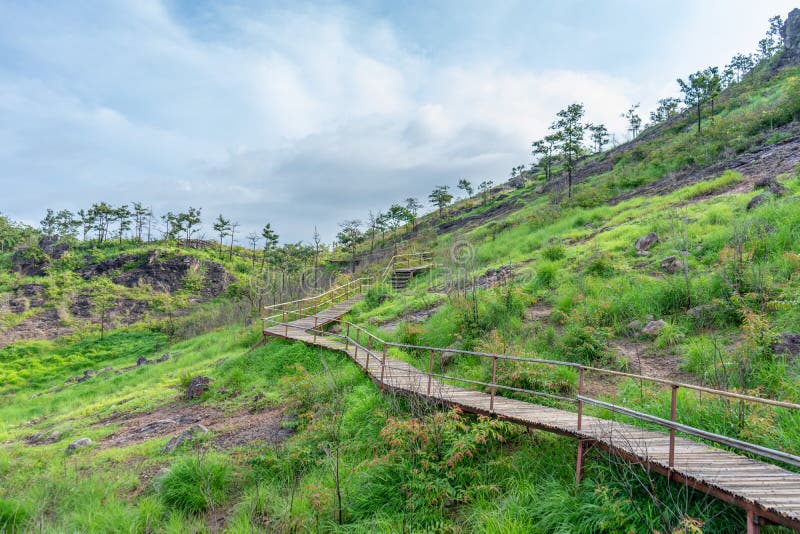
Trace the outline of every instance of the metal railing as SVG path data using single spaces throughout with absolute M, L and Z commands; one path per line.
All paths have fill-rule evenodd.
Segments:
M 383 283 L 387 283 L 395 270 L 403 268 L 420 267 L 426 266 L 431 264 L 433 259 L 433 253 L 428 251 L 417 252 L 398 254 L 391 257 L 389 262 L 383 272 L 382 277 Z
M 366 370 L 370 368 L 370 358 L 380 359 L 380 384 L 385 385 L 385 371 L 393 367 L 387 363 L 388 348 L 395 348 L 407 353 L 428 354 L 427 371 L 417 370 L 427 381 L 426 395 L 431 396 L 434 379 L 483 388 L 490 395 L 489 412 L 495 413 L 494 405 L 498 390 L 526 394 L 576 405 L 576 428 L 580 432 L 582 428 L 584 404 L 647 423 L 663 427 L 669 430 L 669 444 L 668 467 L 673 470 L 675 463 L 675 441 L 677 432 L 800 468 L 800 456 L 708 431 L 678 422 L 677 417 L 679 405 L 678 389 L 683 389 L 720 398 L 798 411 L 800 404 L 763 398 L 745 394 L 641 375 L 589 366 L 577 363 L 504 354 L 499 354 L 389 342 L 353 323 L 338 319 L 341 333 L 330 333 L 314 326 L 315 341 L 317 335 L 334 337 L 343 340 L 346 351 L 352 343 L 355 348 L 355 357 L 361 349 L 366 355 Z M 668 419 L 644 413 L 587 396 L 587 380 L 590 374 L 614 376 L 670 387 L 671 393 Z M 578 386 L 574 396 L 560 395 L 552 392 L 531 390 L 499 383 L 497 379 L 498 363 L 505 361 L 521 362 L 528 364 L 570 368 L 578 372 Z M 455 357 L 459 355 L 476 357 L 491 360 L 491 377 L 488 382 L 445 374 L 442 362 L 445 353 Z M 435 372 L 438 353 L 439 372 Z
M 262 331 L 266 330 L 268 322 L 273 326 L 282 325 L 288 334 L 289 322 L 293 320 L 313 316 L 322 310 L 361 294 L 365 294 L 374 283 L 372 277 L 360 277 L 333 288 L 323 293 L 301 299 L 265 306 L 262 318 Z

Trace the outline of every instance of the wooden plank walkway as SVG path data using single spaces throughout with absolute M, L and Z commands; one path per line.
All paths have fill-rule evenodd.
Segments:
M 313 341 L 313 335 L 309 335 L 307 331 L 315 328 L 319 329 L 339 319 L 350 311 L 355 303 L 361 300 L 363 296 L 358 296 L 345 300 L 331 307 L 325 309 L 312 316 L 305 317 L 289 322 L 284 325 L 275 325 L 264 329 L 264 334 L 268 336 L 278 337 L 296 340 L 302 340 L 301 337 L 306 336 Z
M 306 331 L 314 327 L 314 316 L 289 323 L 289 327 L 275 326 L 265 330 L 265 335 L 287 338 L 345 353 L 363 369 L 379 387 L 403 394 L 411 394 L 460 408 L 466 412 L 489 415 L 529 427 L 578 439 L 579 443 L 596 445 L 628 461 L 741 507 L 758 517 L 800 531 L 800 474 L 682 437 L 676 437 L 674 468 L 669 470 L 669 436 L 665 433 L 647 430 L 610 420 L 583 415 L 581 429 L 577 428 L 577 413 L 494 395 L 493 410 L 489 394 L 442 383 L 404 361 L 388 357 L 382 374 L 381 354 L 331 336 L 315 335 Z M 352 298 L 317 314 L 317 326 L 327 324 L 343 316 L 359 298 Z M 759 526 L 749 519 L 748 530 L 755 533 Z

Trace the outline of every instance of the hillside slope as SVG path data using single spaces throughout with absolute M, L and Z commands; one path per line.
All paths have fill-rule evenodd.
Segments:
M 2 252 L 3 346 L 0 350 L 0 531 L 18 532 L 653 532 L 742 532 L 742 511 L 592 450 L 582 484 L 575 486 L 575 443 L 565 439 L 383 393 L 341 354 L 276 340 L 250 350 L 262 336 L 251 321 L 270 292 L 255 258 L 168 243 L 74 244 L 64 255 L 37 239 L 34 249 Z M 561 180 L 545 183 L 539 169 L 524 173 L 528 181 L 519 188 L 505 186 L 421 218 L 415 229 L 401 228 L 379 243 L 377 259 L 398 244 L 436 252 L 437 267 L 400 294 L 378 284 L 348 318 L 387 339 L 426 346 L 452 347 L 581 363 L 800 402 L 800 160 L 800 68 L 768 64 L 721 95 L 714 114 L 706 113 L 700 135 L 688 113 L 645 131 L 637 140 L 585 158 L 577 168 L 575 193 L 567 199 Z M 800 455 L 800 414 L 687 396 L 681 398 L 681 422 Z M 670 390 L 627 379 L 589 380 L 586 391 L 596 397 L 668 418 Z M 574 371 L 507 361 L 495 370 L 504 384 L 561 396 L 574 395 L 579 378 Z M 453 357 L 437 363 L 450 374 L 485 383 L 493 371 L 486 361 Z M 392 355 L 425 369 L 429 354 L 398 351 Z M 362 264 L 363 274 L 378 275 L 386 263 Z M 41 316 L 62 329 L 43 332 L 35 326 Z M 38 339 L 19 340 L 27 328 Z

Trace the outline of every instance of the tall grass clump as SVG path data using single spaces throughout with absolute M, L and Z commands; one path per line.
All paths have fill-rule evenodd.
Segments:
M 168 472 L 158 481 L 158 493 L 163 503 L 168 507 L 189 514 L 198 514 L 206 511 L 225 501 L 228 489 L 232 480 L 232 474 L 230 465 L 220 459 L 212 457 L 191 457 L 180 460 L 170 468 Z
M 26 508 L 16 501 L 4 498 L 0 498 L 0 532 L 7 533 L 21 532 L 29 518 L 29 514 Z

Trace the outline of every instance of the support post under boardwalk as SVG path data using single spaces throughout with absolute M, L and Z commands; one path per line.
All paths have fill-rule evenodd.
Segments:
M 577 457 L 576 462 L 576 485 L 580 485 L 582 477 L 582 473 L 584 465 L 584 459 L 586 450 L 586 446 L 583 440 L 579 438 L 578 441 Z
M 387 346 L 384 342 L 382 357 L 381 366 L 381 372 L 380 376 L 381 388 L 385 387 L 384 386 L 384 380 L 385 368 L 387 353 Z
M 760 522 L 758 517 L 752 509 L 748 509 L 747 514 L 747 534 L 760 534 Z
M 315 344 L 316 344 L 317 334 L 318 323 L 318 319 L 316 315 L 314 317 L 313 342 Z
M 428 376 L 427 389 L 427 395 L 429 396 L 431 395 L 432 377 L 434 357 L 434 352 L 435 351 L 431 350 L 429 360 Z
M 670 475 L 671 477 L 671 472 L 674 467 L 675 443 L 675 429 L 670 427 L 669 434 L 669 447 L 668 466 L 670 470 Z M 676 422 L 677 394 L 678 385 L 672 385 L 671 392 L 670 422 Z

